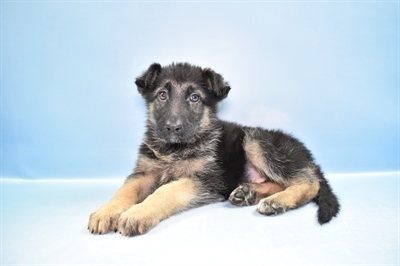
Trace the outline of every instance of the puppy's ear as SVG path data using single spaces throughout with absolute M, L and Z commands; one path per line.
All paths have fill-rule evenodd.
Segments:
M 227 97 L 230 90 L 231 89 L 228 83 L 224 81 L 223 77 L 219 74 L 208 68 L 207 68 L 203 70 L 202 74 L 205 81 L 209 89 L 214 93 L 218 100 L 221 100 Z
M 135 82 L 137 86 L 139 92 L 143 95 L 145 91 L 151 87 L 154 83 L 157 77 L 161 72 L 162 68 L 160 64 L 156 63 L 153 63 L 148 69 L 148 70 L 143 73 L 142 76 L 138 77 Z

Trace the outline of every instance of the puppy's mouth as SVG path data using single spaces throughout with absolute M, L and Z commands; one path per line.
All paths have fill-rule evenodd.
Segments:
M 169 136 L 161 138 L 165 141 L 165 142 L 175 144 L 182 143 L 186 143 L 186 139 L 176 135 L 171 135 Z

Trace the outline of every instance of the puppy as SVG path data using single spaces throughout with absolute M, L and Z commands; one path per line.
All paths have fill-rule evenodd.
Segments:
M 219 104 L 228 94 L 231 88 L 221 75 L 208 68 L 203 68 L 185 63 L 178 63 L 163 67 L 155 62 L 135 82 L 139 92 L 144 98 L 147 108 L 147 130 L 140 148 L 136 168 L 111 200 L 90 215 L 88 228 L 92 234 L 104 234 L 112 230 L 128 236 L 144 234 L 160 222 L 173 214 L 187 209 L 228 199 L 233 204 L 237 206 L 257 205 L 258 212 L 264 215 L 277 215 L 296 208 L 313 201 L 318 205 L 318 220 L 321 225 L 328 222 L 338 214 L 340 207 L 337 199 L 319 167 L 314 161 L 312 154 L 299 140 L 278 130 L 269 130 L 257 127 L 247 127 L 218 119 L 217 114 Z

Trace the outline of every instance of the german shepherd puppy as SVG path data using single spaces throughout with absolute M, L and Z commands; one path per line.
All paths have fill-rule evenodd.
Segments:
M 178 63 L 163 67 L 155 62 L 135 82 L 146 103 L 148 112 L 147 129 L 140 149 L 136 168 L 111 200 L 90 215 L 88 227 L 91 233 L 104 234 L 110 231 L 115 231 L 127 236 L 132 236 L 144 234 L 160 222 L 173 214 L 187 209 L 228 199 L 235 206 L 246 206 L 258 204 L 257 211 L 264 215 L 277 215 L 314 201 L 318 206 L 318 220 L 321 225 L 330 221 L 339 211 L 339 204 L 320 168 L 315 162 L 310 152 L 302 143 L 292 136 L 279 131 L 243 126 L 218 119 L 217 114 L 220 101 L 227 97 L 230 87 L 221 75 L 208 68 L 204 69 L 185 63 Z

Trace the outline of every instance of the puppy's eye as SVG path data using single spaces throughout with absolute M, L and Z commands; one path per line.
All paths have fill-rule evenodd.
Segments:
M 200 98 L 199 95 L 195 94 L 192 94 L 190 97 L 190 101 L 194 102 L 198 102 Z
M 161 91 L 158 95 L 159 99 L 162 100 L 166 100 L 167 98 L 167 93 L 165 91 Z

